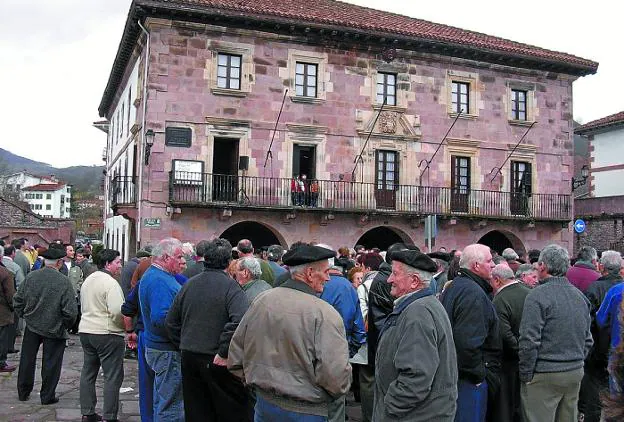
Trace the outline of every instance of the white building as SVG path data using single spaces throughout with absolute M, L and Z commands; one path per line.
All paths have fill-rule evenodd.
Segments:
M 20 192 L 20 196 L 23 201 L 28 203 L 32 211 L 42 216 L 50 218 L 71 218 L 71 186 L 59 180 L 53 176 L 38 176 L 23 171 L 6 177 L 3 184 L 5 188 L 18 192 Z
M 624 195 L 624 185 L 622 181 L 624 177 L 624 111 L 588 123 L 576 128 L 575 133 L 585 136 L 589 139 L 590 161 L 590 196 L 596 198 L 603 197 L 620 196 Z

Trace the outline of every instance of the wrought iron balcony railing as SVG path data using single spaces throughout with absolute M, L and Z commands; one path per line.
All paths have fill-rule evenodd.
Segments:
M 555 194 L 534 194 L 407 185 L 398 185 L 390 183 L 372 183 L 317 180 L 299 184 L 294 179 L 256 177 L 184 172 L 170 172 L 169 198 L 173 204 L 195 206 L 224 206 L 244 208 L 285 209 L 297 208 L 320 209 L 335 212 L 370 212 L 394 214 L 423 215 L 435 214 L 439 215 L 532 220 L 569 221 L 571 217 L 571 195 Z
M 136 202 L 134 176 L 116 176 L 111 181 L 110 186 L 111 206 L 116 207 L 122 205 L 134 205 Z

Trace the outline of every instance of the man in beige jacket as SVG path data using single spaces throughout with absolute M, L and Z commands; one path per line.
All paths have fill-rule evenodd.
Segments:
M 94 412 L 97 401 L 95 383 L 101 365 L 104 375 L 104 394 L 103 417 L 104 421 L 116 421 L 119 408 L 119 390 L 124 379 L 123 358 L 125 347 L 123 317 L 121 313 L 121 307 L 124 302 L 124 295 L 119 283 L 112 277 L 119 274 L 121 267 L 120 253 L 116 250 L 104 249 L 96 256 L 97 271 L 90 275 L 82 285 L 80 296 L 82 315 L 79 326 L 80 338 L 84 354 L 84 360 L 80 383 L 80 402 L 83 422 L 99 421 L 103 418 Z
M 286 253 L 282 261 L 290 267 L 291 278 L 279 287 L 261 293 L 251 305 L 235 332 L 229 347 L 228 369 L 255 389 L 257 397 L 255 412 L 257 420 L 290 420 L 327 421 L 329 403 L 346 394 L 349 388 L 351 373 L 344 324 L 338 312 L 331 306 L 316 296 L 322 292 L 324 283 L 329 279 L 329 258 L 336 256 L 334 251 L 316 246 L 303 245 Z

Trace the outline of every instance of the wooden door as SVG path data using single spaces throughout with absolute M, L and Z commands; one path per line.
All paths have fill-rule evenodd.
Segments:
M 510 208 L 511 214 L 527 216 L 529 215 L 529 199 L 532 193 L 532 168 L 531 164 L 526 162 L 512 161 L 511 164 L 511 189 Z
M 456 156 L 451 156 L 451 211 L 456 212 L 467 213 L 469 208 L 469 201 L 471 181 L 470 166 L 470 157 Z
M 377 208 L 386 209 L 396 209 L 396 192 L 398 188 L 399 175 L 398 156 L 397 152 L 393 151 L 376 150 L 376 166 L 375 195 Z

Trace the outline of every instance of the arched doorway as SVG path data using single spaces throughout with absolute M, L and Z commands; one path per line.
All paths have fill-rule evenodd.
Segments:
M 492 249 L 501 254 L 504 249 L 508 248 L 512 248 L 519 254 L 526 252 L 522 241 L 511 232 L 494 230 L 489 232 L 480 238 L 477 243 L 488 246 Z
M 274 233 L 273 230 L 263 224 L 251 221 L 244 221 L 231 226 L 222 233 L 219 237 L 226 239 L 234 246 L 242 239 L 249 239 L 256 250 L 264 246 L 269 246 L 277 244 L 281 245 L 285 247 L 285 243 L 278 234 Z
M 391 245 L 398 242 L 412 243 L 411 239 L 403 232 L 397 229 L 384 226 L 380 226 L 367 231 L 364 235 L 360 237 L 356 243 L 364 246 L 369 249 L 376 247 L 383 251 L 388 249 L 387 248 Z

